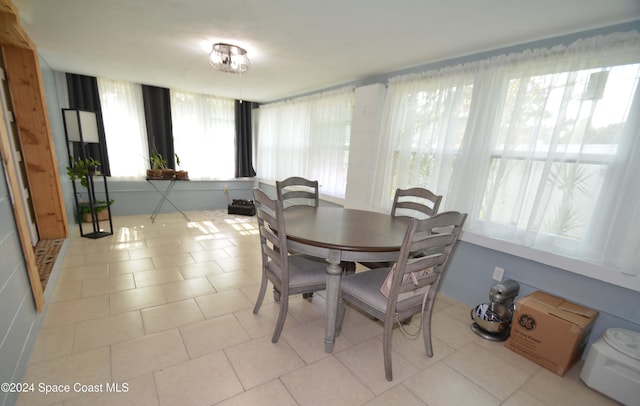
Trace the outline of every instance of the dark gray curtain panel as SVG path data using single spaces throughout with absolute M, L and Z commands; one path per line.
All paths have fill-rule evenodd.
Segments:
M 155 152 L 161 154 L 163 158 L 167 160 L 167 166 L 172 169 L 176 169 L 174 156 L 175 152 L 173 139 L 170 94 L 169 88 L 164 88 L 146 85 L 142 85 L 142 89 L 149 150 L 150 157 Z
M 235 121 L 236 131 L 235 148 L 236 152 L 235 165 L 235 178 L 248 177 L 255 177 L 256 175 L 252 162 L 252 109 L 257 106 L 256 103 L 238 100 L 235 100 Z
M 66 73 L 67 88 L 69 100 L 69 108 L 74 109 L 95 112 L 98 128 L 99 144 L 88 143 L 86 151 L 87 155 L 102 162 L 102 173 L 110 177 L 110 169 L 106 145 L 106 141 L 100 103 L 97 81 L 95 77 Z M 75 156 L 84 156 L 85 151 L 78 145 L 73 146 Z

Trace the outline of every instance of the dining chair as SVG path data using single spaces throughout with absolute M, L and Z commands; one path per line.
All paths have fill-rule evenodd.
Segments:
M 319 185 L 317 180 L 313 181 L 300 177 L 290 177 L 281 181 L 276 181 L 277 199 L 283 202 L 283 207 L 286 208 L 297 205 L 306 205 L 314 207 L 318 207 L 319 203 Z
M 437 195 L 429 190 L 421 187 L 413 187 L 415 188 L 403 189 L 397 188 L 395 194 L 390 216 L 410 219 L 413 218 L 427 218 L 437 214 L 442 199 L 442 195 Z M 370 269 L 391 266 L 393 262 L 365 262 L 360 263 Z
M 278 200 L 282 201 L 284 209 L 294 206 L 304 205 L 314 207 L 318 207 L 319 203 L 319 184 L 317 180 L 313 181 L 302 177 L 293 176 L 280 181 L 276 181 L 276 188 Z M 304 298 L 313 298 L 313 292 L 306 292 L 302 294 Z
M 277 342 L 282 331 L 288 310 L 288 300 L 291 295 L 301 294 L 325 289 L 326 281 L 326 262 L 301 255 L 290 254 L 287 248 L 287 242 L 282 201 L 272 199 L 259 189 L 254 189 L 254 196 L 260 239 L 262 263 L 262 277 L 259 293 L 253 311 L 254 315 L 258 313 L 264 299 L 268 282 L 272 283 L 279 296 L 280 310 L 272 340 L 273 344 Z
M 395 217 L 422 218 L 430 217 L 437 214 L 442 199 L 442 195 L 437 195 L 427 189 L 419 187 L 405 189 L 396 189 L 391 212 L 391 215 Z
M 343 276 L 341 283 L 336 328 L 337 333 L 342 327 L 347 303 L 384 322 L 383 337 L 383 351 L 385 374 L 387 380 L 392 381 L 391 345 L 393 328 L 396 322 L 404 329 L 401 321 L 421 313 L 421 327 L 426 353 L 429 357 L 433 356 L 431 333 L 431 316 L 438 287 L 467 216 L 458 212 L 451 211 L 442 213 L 426 219 L 411 219 L 405 234 L 398 261 L 391 267 L 378 268 Z M 386 297 L 382 288 L 388 275 L 392 279 Z M 421 256 L 412 256 L 416 252 L 422 252 Z

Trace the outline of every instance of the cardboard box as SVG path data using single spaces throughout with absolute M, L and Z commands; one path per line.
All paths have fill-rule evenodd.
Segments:
M 567 301 L 561 298 L 539 291 L 537 291 L 516 301 L 510 336 L 506 344 L 507 348 L 531 360 L 561 376 L 580 358 L 585 347 L 597 316 L 598 312 Z

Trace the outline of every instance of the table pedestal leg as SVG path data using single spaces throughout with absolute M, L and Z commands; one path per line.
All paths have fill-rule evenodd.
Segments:
M 329 251 L 329 264 L 327 267 L 326 294 L 327 308 L 326 321 L 325 352 L 332 353 L 336 334 L 336 319 L 338 308 L 338 300 L 341 277 L 342 277 L 341 256 L 341 251 Z

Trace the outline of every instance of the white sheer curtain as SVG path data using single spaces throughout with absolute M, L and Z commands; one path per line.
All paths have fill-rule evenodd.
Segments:
M 235 174 L 235 116 L 233 99 L 219 97 L 176 90 L 170 90 L 174 144 L 175 153 L 180 157 L 182 169 L 187 170 L 191 179 L 220 179 L 233 178 Z
M 320 94 L 296 99 L 290 101 L 263 106 L 258 109 L 257 162 L 257 171 L 261 178 L 276 180 L 294 176 L 299 176 L 319 181 L 321 193 L 338 197 L 345 197 L 351 122 L 353 110 L 354 87 L 347 87 L 341 89 Z
M 141 86 L 133 83 L 117 80 L 98 78 L 97 80 L 103 118 L 107 148 L 111 173 L 112 177 L 145 177 L 149 159 L 144 110 Z
M 637 179 L 640 174 L 640 89 L 640 34 L 635 32 L 581 40 L 571 45 L 501 56 L 487 60 L 424 74 L 397 78 L 390 82 L 383 129 L 391 140 L 384 153 L 384 186 L 378 193 L 380 207 L 388 207 L 392 190 L 398 187 L 423 185 L 445 196 L 444 207 L 468 212 L 467 230 L 478 234 L 598 264 L 630 274 L 640 273 L 640 190 Z

